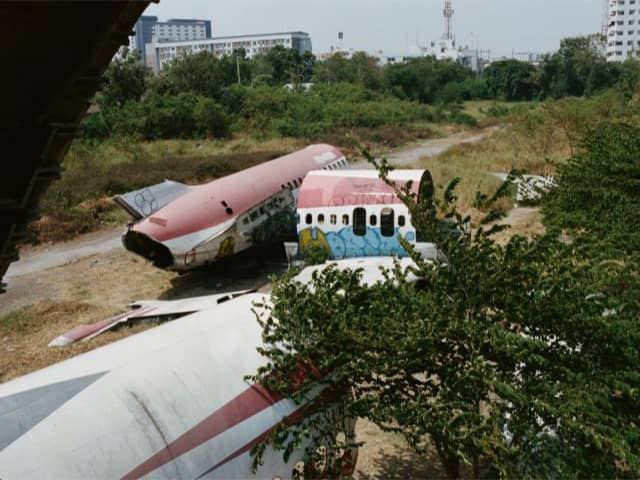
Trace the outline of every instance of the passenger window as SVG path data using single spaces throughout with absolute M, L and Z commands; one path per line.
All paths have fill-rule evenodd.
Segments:
M 400 215 L 398 218 L 398 223 L 399 227 L 404 227 L 406 224 L 406 220 L 404 215 Z
M 355 208 L 353 214 L 353 226 L 354 234 L 360 236 L 364 236 L 366 232 L 366 210 L 363 208 Z
M 384 208 L 381 213 L 380 220 L 381 232 L 383 236 L 387 237 L 391 237 L 394 235 L 395 225 L 394 210 L 390 208 Z
M 377 224 L 377 216 L 372 214 L 369 219 L 370 221 L 370 225 L 372 226 L 376 226 Z
M 311 225 L 312 223 L 312 216 L 310 213 L 306 215 L 306 223 L 307 225 Z
M 333 214 L 331 215 L 330 216 L 330 221 L 331 225 L 336 225 L 337 223 L 337 215 Z
M 317 222 L 319 225 L 323 225 L 325 220 L 325 218 L 324 214 L 319 214 L 317 218 Z
M 294 188 L 295 186 L 297 189 L 298 185 L 297 181 L 295 178 L 293 181 Z
M 345 225 L 349 225 L 349 216 L 345 214 L 345 215 L 342 216 L 342 224 Z
M 304 180 L 300 177 L 299 176 L 298 181 L 300 186 L 302 185 L 303 181 Z

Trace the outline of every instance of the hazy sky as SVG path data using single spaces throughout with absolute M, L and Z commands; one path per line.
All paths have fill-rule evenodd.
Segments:
M 413 45 L 417 35 L 421 43 L 440 37 L 443 31 L 443 0 L 160 0 L 160 4 L 152 4 L 145 13 L 158 16 L 162 20 L 174 17 L 211 19 L 215 36 L 297 30 L 306 31 L 311 35 L 314 53 L 325 52 L 332 45 L 338 45 L 337 32 L 344 31 L 344 47 L 370 51 L 382 50 L 387 56 L 407 53 L 407 44 Z M 490 50 L 493 55 L 511 55 L 512 50 L 545 52 L 557 49 L 563 37 L 599 32 L 601 28 L 603 0 L 452 0 L 455 11 L 454 29 L 458 42 L 470 45 L 478 43 L 480 48 Z

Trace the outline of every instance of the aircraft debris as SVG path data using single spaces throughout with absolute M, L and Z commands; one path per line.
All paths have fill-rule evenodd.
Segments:
M 252 290 L 241 291 L 169 301 L 157 300 L 145 300 L 134 302 L 128 306 L 131 310 L 108 319 L 89 325 L 81 325 L 57 337 L 48 344 L 49 347 L 63 347 L 79 341 L 88 341 L 105 332 L 127 323 L 135 321 L 152 320 L 164 321 L 173 320 L 192 313 L 204 310 L 210 310 L 227 301 L 252 292 Z

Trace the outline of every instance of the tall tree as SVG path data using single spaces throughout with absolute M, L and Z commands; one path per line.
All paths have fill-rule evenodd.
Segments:
M 424 57 L 426 58 L 413 59 L 406 63 L 397 65 L 391 65 L 385 69 L 385 81 L 389 89 L 400 96 L 425 103 L 434 103 L 440 96 L 442 90 L 449 82 L 461 82 L 474 75 L 471 69 L 449 60 L 438 60 L 434 57 Z
M 561 41 L 560 49 L 543 62 L 542 69 L 541 83 L 545 95 L 557 98 L 565 96 L 581 96 L 586 93 L 589 76 L 595 64 L 607 62 L 601 51 L 600 45 L 601 39 L 599 35 L 591 35 L 579 37 L 566 38 Z
M 148 67 L 140 63 L 139 53 L 135 50 L 128 50 L 125 46 L 114 58 L 103 75 L 101 82 L 101 92 L 98 98 L 100 105 L 105 108 L 109 108 L 122 106 L 128 101 L 138 101 L 147 89 L 149 79 L 151 72 Z
M 485 69 L 484 76 L 487 83 L 488 90 L 493 97 L 509 101 L 516 101 L 531 100 L 537 97 L 540 88 L 538 83 L 536 67 L 530 64 L 516 60 L 507 60 L 493 63 Z
M 253 379 L 306 405 L 306 418 L 275 430 L 265 442 L 289 452 L 303 441 L 311 444 L 307 451 L 310 461 L 321 444 L 330 452 L 341 451 L 331 424 L 317 419 L 331 419 L 336 411 L 346 418 L 367 417 L 385 430 L 398 432 L 426 459 L 434 448 L 449 479 L 470 475 L 477 479 L 484 475 L 523 478 L 587 477 L 591 478 L 634 477 L 640 476 L 640 377 L 637 366 L 640 361 L 640 326 L 637 318 L 640 302 L 637 265 L 607 265 L 606 271 L 588 261 L 574 246 L 558 242 L 554 234 L 529 241 L 516 236 L 503 247 L 493 242 L 492 235 L 505 227 L 490 226 L 497 216 L 489 207 L 509 189 L 505 184 L 492 199 L 479 194 L 476 206 L 489 211 L 481 227 L 472 235 L 465 226 L 469 220 L 455 209 L 455 183 L 447 188 L 439 201 L 432 183 L 425 183 L 418 198 L 405 191 L 399 193 L 410 209 L 414 225 L 441 249 L 446 260 L 433 264 L 412 253 L 420 283 L 410 283 L 399 268 L 388 274 L 388 280 L 369 287 L 361 285 L 360 272 L 329 269 L 314 276 L 310 285 L 299 284 L 289 276 L 275 284 L 271 303 L 258 312 L 266 347 L 260 350 L 269 362 Z M 336 454 L 329 476 L 339 473 L 343 459 Z M 442 215 L 450 228 L 442 228 Z
M 207 50 L 196 54 L 185 55 L 177 58 L 160 73 L 157 88 L 161 93 L 170 93 L 175 95 L 181 93 L 191 93 L 219 100 L 225 87 L 237 82 L 235 68 L 229 68 L 228 61 L 223 62 Z

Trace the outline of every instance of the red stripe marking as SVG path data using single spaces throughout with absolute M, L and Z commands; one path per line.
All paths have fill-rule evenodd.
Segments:
M 234 459 L 248 451 L 256 445 L 265 440 L 272 431 L 281 423 L 292 423 L 299 420 L 303 411 L 306 407 L 303 406 L 295 411 L 291 414 L 283 419 L 283 421 L 275 425 L 239 449 L 234 452 L 202 474 L 198 476 L 196 480 L 198 480 L 219 468 Z
M 170 462 L 191 450 L 203 444 L 243 421 L 273 405 L 282 399 L 280 395 L 270 392 L 260 385 L 254 385 L 224 405 L 191 429 L 124 476 L 122 480 L 130 480 L 140 478 Z
M 96 323 L 87 325 L 81 325 L 61 335 L 75 342 L 83 339 L 98 332 L 99 332 L 112 325 L 126 321 L 130 319 L 134 319 L 138 316 L 149 311 L 154 307 L 147 307 L 126 312 L 105 320 L 100 321 Z

